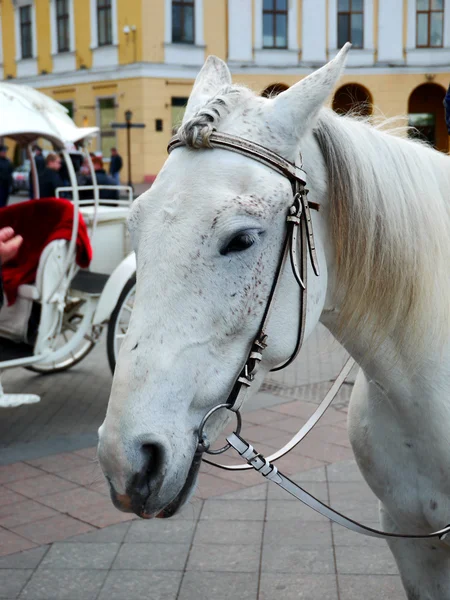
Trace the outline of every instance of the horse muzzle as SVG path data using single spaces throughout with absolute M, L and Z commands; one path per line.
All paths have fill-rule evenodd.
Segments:
M 201 454 L 196 452 L 193 458 L 184 483 L 181 489 L 175 490 L 167 479 L 168 467 L 168 453 L 163 444 L 153 439 L 152 443 L 143 444 L 140 449 L 138 457 L 134 452 L 134 470 L 129 462 L 127 466 L 127 471 L 133 474 L 127 477 L 124 494 L 117 491 L 114 484 L 114 469 L 108 469 L 109 460 L 101 443 L 99 447 L 99 460 L 109 484 L 111 499 L 115 507 L 124 512 L 132 512 L 142 518 L 147 519 L 156 517 L 167 518 L 174 515 L 181 508 L 191 495 L 194 488 L 201 463 Z

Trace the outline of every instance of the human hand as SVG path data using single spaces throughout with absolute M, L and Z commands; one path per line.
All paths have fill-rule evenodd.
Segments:
M 10 227 L 6 227 L 1 229 L 0 230 L 0 263 L 3 264 L 9 260 L 15 257 L 24 239 L 19 235 L 14 235 L 14 230 Z

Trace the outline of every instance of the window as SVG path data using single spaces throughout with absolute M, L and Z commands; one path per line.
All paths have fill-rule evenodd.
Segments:
M 97 0 L 97 24 L 98 42 L 98 46 L 112 45 L 112 0 Z
M 173 0 L 172 5 L 172 41 L 179 43 L 194 43 L 194 0 Z
M 31 5 L 20 7 L 20 31 L 21 53 L 21 58 L 23 59 L 32 58 L 33 53 L 32 50 L 32 9 Z
M 426 142 L 433 147 L 435 146 L 436 138 L 436 122 L 435 115 L 431 113 L 417 113 L 408 115 L 408 125 L 411 129 L 408 130 L 408 137 L 415 139 L 419 139 Z
M 64 52 L 68 52 L 70 49 L 69 10 L 69 0 L 56 0 L 56 17 L 57 39 L 57 49 L 58 53 Z
M 185 111 L 188 100 L 188 97 L 172 97 L 171 102 L 171 116 L 172 130 L 172 134 L 176 134 L 178 129 L 181 124 Z
M 416 47 L 443 47 L 443 42 L 444 2 L 445 0 L 417 0 L 416 19 Z
M 115 97 L 109 98 L 98 98 L 98 125 L 100 129 L 100 149 L 103 156 L 109 157 L 111 148 L 116 146 L 116 135 L 115 130 L 111 128 L 111 123 L 115 121 L 116 115 Z
M 73 119 L 74 115 L 74 102 L 72 101 L 61 101 L 60 104 L 65 107 L 68 111 L 68 116 Z
M 344 46 L 346 42 L 351 41 L 353 48 L 363 48 L 363 4 L 364 0 L 338 0 L 338 47 L 340 48 Z
M 264 0 L 263 5 L 263 48 L 287 48 L 287 25 L 288 13 L 287 0 Z

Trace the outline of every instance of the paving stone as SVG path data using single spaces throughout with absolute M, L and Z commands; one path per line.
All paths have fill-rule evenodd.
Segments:
M 34 571 L 31 569 L 0 569 L 0 598 L 8 597 L 9 596 L 15 598 L 21 591 Z
M 50 473 L 57 473 L 70 470 L 71 469 L 92 464 L 92 462 L 88 459 L 73 453 L 62 453 L 57 455 L 45 457 L 29 461 L 27 461 L 27 464 Z M 38 472 L 37 475 L 42 475 L 42 472 Z
M 355 500 L 360 500 L 361 504 L 366 503 L 376 503 L 378 500 L 367 484 L 362 481 L 358 482 L 329 482 L 330 496 L 330 501 L 343 501 L 354 502 Z
M 309 548 L 321 547 L 332 548 L 332 542 L 331 527 L 329 522 L 317 522 L 293 523 L 289 521 L 276 521 L 266 522 L 264 530 L 264 545 L 277 547 L 286 546 L 293 546 Z
M 41 568 L 46 569 L 109 569 L 113 562 L 119 549 L 120 543 L 63 543 L 54 543 L 45 557 L 41 564 Z
M 263 572 L 271 572 L 288 574 L 297 573 L 306 573 L 329 574 L 335 572 L 333 552 L 331 548 L 320 547 L 315 549 L 296 546 L 272 545 L 264 543 L 261 568 Z
M 27 500 L 16 504 L 9 504 L 3 507 L 0 507 L 0 526 L 10 529 L 33 522 L 52 517 L 57 516 L 58 512 L 37 502 L 31 500 Z
M 4 486 L 0 486 L 0 506 L 6 506 L 6 505 L 25 501 L 28 498 L 11 490 Z
M 288 600 L 338 600 L 338 595 L 335 575 L 324 575 L 318 576 L 314 575 L 292 574 L 285 574 L 281 577 L 276 574 L 263 573 L 261 576 L 259 600 L 273 600 L 277 599 Z M 357 600 L 367 600 L 363 594 Z M 344 595 L 340 600 L 349 600 Z
M 49 474 L 43 474 L 43 475 L 6 484 L 9 489 L 29 498 L 36 498 L 72 489 L 77 486 L 73 483 L 65 480 L 57 476 Z
M 251 546 L 247 545 L 198 544 L 191 549 L 187 566 L 187 571 L 208 571 L 231 572 L 236 573 L 241 572 L 250 573 L 257 573 L 259 569 L 260 553 L 260 547 L 255 545 Z
M 13 464 L 5 466 L 0 466 L 0 484 L 12 483 L 11 482 L 30 478 L 42 475 L 42 471 L 29 465 L 22 462 L 17 462 Z
M 178 600 L 228 600 L 238 598 L 241 600 L 257 600 L 258 577 L 252 573 L 244 573 L 204 572 L 200 574 L 195 572 L 186 572 L 184 575 Z
M 327 480 L 325 466 L 321 466 L 316 468 L 301 472 L 301 473 L 294 474 L 291 478 L 294 482 L 300 483 L 313 482 L 326 482 Z
M 219 500 L 266 500 L 267 494 L 268 484 L 264 483 L 259 485 L 247 487 L 236 491 L 221 495 Z
M 348 460 L 346 461 L 336 462 L 327 466 L 327 477 L 330 482 L 359 482 L 364 481 L 362 475 L 357 466 L 355 460 Z
M 90 524 L 97 528 L 101 528 L 123 522 L 128 522 L 138 518 L 134 514 L 122 512 L 115 508 L 110 499 L 96 493 L 97 498 L 92 505 L 86 504 L 77 507 L 75 504 L 67 511 L 71 516 L 79 520 Z
M 194 544 L 215 544 L 254 545 L 261 546 L 263 527 L 264 523 L 261 521 L 226 521 L 206 520 L 199 522 L 195 533 Z
M 189 544 L 164 543 L 155 543 L 124 543 L 121 547 L 113 564 L 111 569 L 123 570 L 125 569 L 161 571 L 165 570 L 176 571 L 184 569 L 190 546 Z
M 390 575 L 399 574 L 393 557 L 386 543 L 385 547 L 375 546 L 368 548 L 366 552 L 362 552 L 360 547 L 337 546 L 335 549 L 338 572 L 342 574 L 359 574 Z
M 91 461 L 90 464 L 85 465 L 69 469 L 61 472 L 60 477 L 71 482 L 86 486 L 90 486 L 96 483 L 104 481 L 104 476 L 102 471 L 98 462 Z
M 0 527 L 0 556 L 2 556 L 18 552 L 32 548 L 36 546 L 36 544 L 29 540 L 13 532 L 7 530 Z
M 48 546 L 40 546 L 32 549 L 6 556 L 0 557 L 0 569 L 33 569 L 37 567 L 48 550 Z
M 111 571 L 108 575 L 98 599 L 99 600 L 144 600 L 176 600 L 180 583 L 182 572 L 168 571 L 158 572 L 146 570 L 138 571 L 129 570 L 127 571 Z
M 40 497 L 39 502 L 57 510 L 61 512 L 70 513 L 74 510 L 83 507 L 88 507 L 92 508 L 95 504 L 105 504 L 105 497 L 91 490 L 88 490 L 82 487 L 78 487 L 74 489 L 58 493 Z
M 193 500 L 186 505 L 175 515 L 170 518 L 170 521 L 179 520 L 188 520 L 195 521 L 198 519 L 203 507 L 203 500 L 194 498 Z
M 32 576 L 21 595 L 21 599 L 30 600 L 95 600 L 107 575 L 107 570 L 53 569 L 45 569 L 39 568 Z
M 262 409 L 249 412 L 243 411 L 245 415 L 244 419 L 246 423 L 250 423 L 254 425 L 264 425 L 268 424 L 276 427 L 275 423 L 286 418 L 284 414 L 278 414 L 273 410 Z
M 341 600 L 405 600 L 406 596 L 399 576 L 387 575 L 339 575 L 339 587 Z
M 290 500 L 270 500 L 267 505 L 267 521 L 277 521 L 290 520 L 292 527 L 298 528 L 301 527 L 302 522 L 315 521 L 326 523 L 329 521 L 328 520 L 312 509 L 300 502 L 293 502 Z
M 87 448 L 79 450 L 76 450 L 75 453 L 76 454 L 88 459 L 95 460 L 97 459 L 97 447 L 95 446 L 93 447 Z
M 196 497 L 204 499 L 215 496 L 220 496 L 225 493 L 240 490 L 242 487 L 242 483 L 237 483 L 234 481 L 228 480 L 206 473 L 200 473 L 195 494 Z
M 123 541 L 130 527 L 130 523 L 128 522 L 110 526 L 103 529 L 95 530 L 89 533 L 79 535 L 68 538 L 65 542 L 96 543 L 104 543 L 115 542 L 119 543 Z
M 67 539 L 67 538 L 77 534 L 93 531 L 94 528 L 87 524 L 72 518 L 66 515 L 58 515 L 58 516 L 13 528 L 13 531 L 17 534 L 26 538 L 37 544 L 44 544 Z
M 190 520 L 154 519 L 149 521 L 139 520 L 132 522 L 125 537 L 125 542 L 130 543 L 148 543 L 152 542 L 179 543 L 190 543 L 194 534 L 196 523 Z
M 263 520 L 265 511 L 265 501 L 255 500 L 257 501 L 238 500 L 231 502 L 220 500 L 206 500 L 201 515 L 200 519 L 223 520 L 257 520 Z

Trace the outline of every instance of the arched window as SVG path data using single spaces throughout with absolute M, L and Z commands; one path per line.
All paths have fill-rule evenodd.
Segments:
M 283 83 L 275 83 L 268 86 L 262 91 L 260 95 L 267 98 L 276 96 L 290 87 Z
M 342 114 L 355 113 L 362 116 L 370 116 L 372 113 L 372 97 L 369 91 L 362 85 L 352 83 L 344 85 L 335 92 L 332 106 L 336 113 Z
M 426 141 L 435 148 L 444 152 L 448 152 L 448 134 L 445 122 L 445 113 L 443 105 L 446 90 L 440 85 L 433 83 L 425 83 L 414 89 L 409 98 L 408 106 L 409 122 L 410 127 L 414 128 L 409 131 L 410 137 L 417 137 Z

